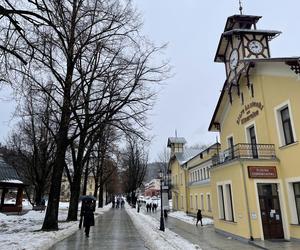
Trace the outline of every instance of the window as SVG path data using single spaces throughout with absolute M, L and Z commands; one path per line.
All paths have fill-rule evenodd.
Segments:
M 207 194 L 207 209 L 210 213 L 211 209 L 211 199 L 210 194 Z
M 210 178 L 210 167 L 207 167 L 208 178 Z
M 280 147 L 281 146 L 283 146 L 291 144 L 297 141 L 296 135 L 295 133 L 293 120 L 290 102 L 289 100 L 274 108 L 275 115 L 276 121 L 277 129 L 279 140 Z
M 193 209 L 193 199 L 191 194 L 190 197 L 190 208 Z
M 203 168 L 203 179 L 206 179 L 206 170 L 207 169 Z
M 296 209 L 298 221 L 298 224 L 300 224 L 300 182 L 296 182 L 292 184 L 294 185 L 293 186 L 295 198 Z
M 204 210 L 204 197 L 202 193 L 200 197 L 201 201 L 201 210 Z
M 219 185 L 217 191 L 218 189 L 218 197 L 219 213 L 219 217 L 220 219 L 224 219 L 225 221 L 225 212 L 224 199 L 223 186 L 221 185 Z
M 198 197 L 199 196 L 195 195 L 195 207 L 197 211 L 198 209 Z
M 220 219 L 223 219 L 229 221 L 234 221 L 233 201 L 232 197 L 231 184 L 227 184 L 223 185 L 218 185 L 217 191 L 218 189 L 218 199 L 219 211 L 219 215 Z
M 227 201 L 228 219 L 228 220 L 233 221 L 234 221 L 233 206 L 232 199 L 231 186 L 230 184 L 226 184 L 225 187 L 226 189 Z
M 229 155 L 230 159 L 234 159 L 234 147 L 233 136 L 230 136 L 230 138 L 229 136 L 227 140 L 228 142 Z
M 201 168 L 200 171 L 201 180 L 203 180 L 203 172 Z
M 183 199 L 183 195 L 181 195 L 181 207 L 183 210 L 183 202 L 184 204 Z
M 289 110 L 288 106 L 287 106 L 280 111 L 282 126 L 284 137 L 284 144 L 286 145 L 290 144 L 294 142 L 294 138 L 292 130 L 291 120 L 290 117 Z

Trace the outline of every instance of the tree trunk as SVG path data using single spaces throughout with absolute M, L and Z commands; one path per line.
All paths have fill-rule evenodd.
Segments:
M 73 178 L 73 182 L 71 184 L 71 194 L 69 206 L 67 221 L 77 221 L 78 208 L 78 204 L 80 193 L 81 176 L 78 176 L 78 174 L 75 174 Z
M 39 185 L 36 185 L 35 188 L 35 194 L 34 203 L 36 204 L 40 204 L 42 199 L 42 195 L 43 196 L 41 188 L 40 189 Z
M 63 105 L 61 113 L 60 127 L 57 136 L 57 149 L 54 163 L 50 190 L 48 203 L 46 213 L 43 224 L 42 230 L 58 230 L 58 215 L 59 203 L 61 187 L 61 183 L 63 172 L 65 165 L 65 156 L 68 145 L 68 138 L 69 122 L 71 114 L 70 109 L 70 89 L 72 81 L 72 77 L 73 69 L 68 67 L 66 81 L 64 92 Z
M 86 195 L 87 188 L 88 176 L 88 163 L 85 169 L 84 180 L 82 195 Z M 95 197 L 97 197 L 96 195 Z
M 66 142 L 61 140 L 59 144 L 58 142 L 58 146 L 56 156 L 51 183 L 51 184 L 48 203 L 45 218 L 43 223 L 42 230 L 58 230 L 58 214 L 59 202 L 61 187 L 61 181 L 64 167 L 65 163 L 65 154 L 67 147 Z M 64 134 L 67 135 L 67 129 Z M 60 137 L 62 138 L 66 138 L 66 136 L 64 137 Z
M 101 207 L 102 209 L 103 205 L 103 200 L 104 186 L 103 182 L 100 178 L 99 196 L 99 201 L 98 205 L 99 209 Z

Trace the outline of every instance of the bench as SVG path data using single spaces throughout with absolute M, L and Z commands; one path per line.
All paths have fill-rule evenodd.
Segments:
M 46 209 L 46 205 L 34 205 L 32 209 L 32 210 L 37 211 L 41 211 L 41 212 L 45 210 Z

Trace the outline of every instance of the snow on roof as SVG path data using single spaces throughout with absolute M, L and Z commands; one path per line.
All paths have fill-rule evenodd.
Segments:
M 2 182 L 8 183 L 19 184 L 23 184 L 23 182 L 19 180 L 11 179 L 7 180 L 0 180 L 0 182 L 1 182 L 4 183 Z
M 186 142 L 185 138 L 183 137 L 169 137 L 168 140 L 168 146 L 170 146 L 170 144 L 176 143 L 181 144 L 185 144 Z
M 1 179 L 3 183 L 4 180 L 16 180 L 21 181 L 21 180 L 15 169 L 4 161 L 3 158 L 0 157 L 0 181 Z M 15 181 L 14 183 L 16 183 Z
M 188 148 L 186 149 L 182 152 L 175 153 L 175 156 L 180 164 L 181 165 L 182 165 L 191 159 L 202 151 L 202 149 L 190 149 Z

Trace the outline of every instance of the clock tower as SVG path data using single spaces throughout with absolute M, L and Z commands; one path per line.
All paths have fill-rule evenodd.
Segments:
M 242 73 L 248 73 L 249 64 L 246 59 L 253 59 L 270 58 L 269 41 L 280 34 L 282 32 L 271 30 L 263 30 L 257 29 L 257 23 L 262 16 L 245 15 L 241 14 L 239 15 L 235 15 L 228 17 L 225 27 L 220 39 L 214 61 L 217 62 L 223 62 L 225 65 L 227 80 L 227 84 L 237 84 Z

